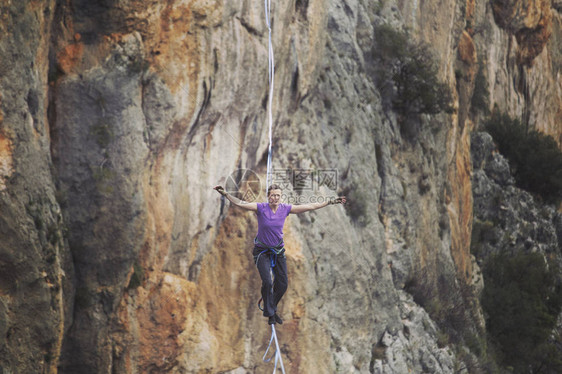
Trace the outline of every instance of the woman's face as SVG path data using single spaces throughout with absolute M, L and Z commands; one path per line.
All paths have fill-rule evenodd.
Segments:
M 281 195 L 281 190 L 279 189 L 274 189 L 270 191 L 268 197 L 269 203 L 273 205 L 278 205 L 280 201 Z

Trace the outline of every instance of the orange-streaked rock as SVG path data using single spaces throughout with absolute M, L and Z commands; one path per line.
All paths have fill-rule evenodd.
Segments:
M 458 46 L 458 52 L 460 60 L 469 65 L 474 65 L 477 61 L 476 49 L 472 39 L 470 35 L 467 31 L 463 31 Z
M 547 0 L 523 0 L 513 1 L 497 0 L 492 2 L 492 6 L 496 23 L 510 33 L 516 36 L 518 43 L 517 55 L 518 63 L 527 65 L 531 65 L 534 58 L 538 56 L 546 44 L 552 32 L 552 17 L 551 2 Z
M 8 138 L 0 131 L 0 191 L 6 190 L 6 179 L 12 175 L 13 171 L 13 148 L 11 140 Z
M 79 64 L 84 52 L 84 45 L 79 42 L 69 44 L 57 53 L 57 59 L 58 67 L 66 74 L 71 73 L 75 67 Z
M 465 17 L 467 24 L 466 32 L 467 31 L 472 37 L 474 33 L 475 11 L 476 4 L 475 0 L 466 0 L 466 12 Z
M 139 337 L 139 357 L 138 366 L 142 372 L 164 373 L 177 366 L 178 357 L 182 354 L 183 347 L 182 334 L 192 323 L 193 317 L 192 309 L 197 295 L 194 285 L 183 278 L 167 273 L 163 273 L 160 284 L 144 297 L 146 298 L 137 311 L 138 323 L 141 327 Z
M 552 14 L 549 10 L 545 10 L 544 16 L 540 20 L 535 29 L 529 29 L 523 28 L 516 33 L 516 38 L 520 47 L 517 52 L 517 59 L 520 64 L 531 65 L 534 59 L 542 52 L 552 33 Z
M 445 198 L 448 202 L 448 209 L 451 231 L 451 254 L 456 265 L 459 276 L 464 277 L 465 281 L 469 283 L 472 274 L 470 252 L 470 241 L 473 216 L 472 205 L 471 177 L 470 148 L 470 135 L 472 124 L 467 123 L 460 134 L 455 133 L 451 136 L 458 136 L 455 142 L 454 159 L 454 167 L 449 168 L 450 194 Z

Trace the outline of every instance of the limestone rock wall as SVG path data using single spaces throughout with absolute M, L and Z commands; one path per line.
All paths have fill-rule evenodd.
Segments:
M 560 108 L 561 97 L 560 66 L 560 53 L 558 47 L 561 35 L 561 19 L 560 8 L 548 2 L 493 2 L 491 7 L 483 3 L 475 5 L 473 26 L 474 33 L 473 37 L 479 54 L 479 61 L 483 64 L 490 90 L 490 105 L 495 105 L 533 127 L 550 135 L 561 145 Z M 500 44 L 507 48 L 497 48 Z
M 16 2 L 0 1 L 0 237 L 0 366 L 13 372 L 128 373 L 265 372 L 261 359 L 270 331 L 256 306 L 260 283 L 249 253 L 257 227 L 254 215 L 222 204 L 213 188 L 237 169 L 250 169 L 263 175 L 266 166 L 267 38 L 261 3 L 247 0 L 140 1 L 28 0 Z M 403 289 L 422 273 L 427 283 L 446 282 L 453 290 L 473 279 L 469 252 L 472 215 L 470 132 L 480 119 L 470 109 L 478 64 L 483 62 L 490 91 L 490 107 L 496 105 L 559 137 L 560 80 L 558 74 L 559 13 L 542 2 L 523 6 L 551 14 L 521 22 L 507 17 L 511 10 L 473 2 L 378 2 L 355 0 L 285 0 L 271 2 L 276 66 L 274 109 L 274 169 L 338 170 L 337 191 L 324 188 L 291 195 L 305 201 L 317 195 L 347 194 L 352 203 L 347 209 L 337 206 L 289 218 L 285 228 L 290 285 L 280 311 L 286 321 L 279 330 L 287 372 L 398 373 L 411 370 L 453 373 L 459 362 L 452 349 L 439 342 L 439 328 Z M 397 116 L 384 108 L 371 74 L 375 26 L 382 23 L 411 29 L 413 37 L 432 45 L 441 77 L 453 90 L 455 113 L 421 117 L 419 134 L 414 140 L 403 138 Z

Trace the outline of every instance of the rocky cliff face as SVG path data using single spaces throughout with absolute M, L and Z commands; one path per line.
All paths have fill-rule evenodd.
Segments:
M 562 245 L 562 215 L 552 206 L 545 205 L 538 199 L 529 193 L 516 187 L 507 160 L 497 152 L 491 136 L 485 132 L 475 132 L 472 136 L 474 218 L 471 248 L 475 258 L 475 265 L 478 269 L 474 275 L 475 291 L 482 296 L 483 304 L 491 309 L 489 300 L 493 297 L 497 298 L 501 307 L 512 314 L 527 317 L 526 312 L 531 302 L 535 305 L 556 300 L 561 277 L 560 266 L 562 259 L 560 249 Z M 532 283 L 533 271 L 545 277 L 540 286 L 547 286 L 552 295 L 538 301 L 534 301 L 519 290 Z M 543 313 L 544 321 L 552 319 L 552 325 L 545 331 L 548 338 L 547 347 L 559 347 L 562 328 L 560 322 L 561 315 L 556 312 Z M 524 323 L 530 328 L 520 335 L 519 341 L 531 338 L 535 331 L 539 330 L 539 322 Z M 525 355 L 525 351 L 541 351 L 540 340 L 524 350 L 513 349 L 515 355 Z M 516 259 L 524 265 L 520 272 L 510 273 L 512 264 L 504 259 Z M 514 298 L 516 307 L 511 310 L 505 296 L 510 297 L 519 292 L 518 297 Z M 498 258 L 502 259 L 501 265 L 490 269 L 490 265 Z M 548 367 L 551 363 L 543 357 L 538 362 Z M 497 314 L 487 309 L 486 313 L 488 320 L 492 319 L 490 315 Z M 522 286 L 513 288 L 518 279 L 523 280 Z M 492 271 L 502 276 L 490 280 Z M 509 290 L 494 293 L 493 287 Z M 559 368 L 549 367 L 548 372 L 557 372 Z M 508 282 L 501 286 L 497 279 Z M 532 298 L 540 292 L 531 292 Z M 537 258 L 535 264 L 528 259 Z M 496 329 L 492 334 L 499 336 Z M 518 326 L 519 319 L 515 317 Z
M 253 215 L 222 204 L 211 188 L 239 168 L 264 173 L 267 148 L 267 40 L 261 3 L 248 1 L 142 1 L 0 1 L 0 221 L 0 366 L 10 372 L 127 373 L 253 372 L 266 370 L 260 360 L 270 331 L 256 306 L 260 281 L 249 254 L 257 224 Z M 320 194 L 346 193 L 352 202 L 347 210 L 339 206 L 290 217 L 285 228 L 290 284 L 280 310 L 286 321 L 279 331 L 287 372 L 453 372 L 473 357 L 458 355 L 444 339 L 432 309 L 407 293 L 412 282 L 441 290 L 434 299 L 447 305 L 447 291 L 457 294 L 472 281 L 473 269 L 469 250 L 474 207 L 471 185 L 470 134 L 481 114 L 472 104 L 479 63 L 490 91 L 488 106 L 496 105 L 560 139 L 559 13 L 546 2 L 484 3 L 393 2 L 299 0 L 274 2 L 272 12 L 276 66 L 274 168 L 281 170 L 337 170 L 337 190 L 296 191 L 290 183 L 285 190 L 303 201 Z M 399 115 L 386 108 L 371 75 L 375 26 L 383 23 L 409 28 L 414 39 L 432 43 L 440 77 L 453 91 L 455 113 L 419 117 L 419 132 L 413 140 L 402 135 Z M 465 322 L 477 331 L 482 328 L 478 313 Z
M 554 260 L 553 263 L 562 263 L 560 248 L 562 229 L 562 216 L 551 206 L 546 206 L 537 201 L 531 194 L 516 187 L 506 159 L 495 151 L 495 146 L 490 135 L 484 132 L 475 132 L 472 137 L 472 149 L 474 172 L 473 177 L 474 207 L 476 213 L 474 219 L 478 230 L 472 244 L 478 254 L 478 259 L 483 262 L 491 255 L 497 253 L 499 248 L 513 254 L 520 252 L 538 252 L 549 258 Z
M 73 266 L 69 247 L 66 243 L 63 216 L 56 198 L 57 192 L 52 173 L 53 166 L 50 154 L 49 123 L 47 113 L 49 91 L 47 85 L 49 41 L 54 2 L 32 3 L 1 3 L 0 72 L 1 81 L 0 98 L 0 238 L 0 345 L 1 355 L 0 368 L 6 372 L 56 372 L 67 320 L 72 313 Z

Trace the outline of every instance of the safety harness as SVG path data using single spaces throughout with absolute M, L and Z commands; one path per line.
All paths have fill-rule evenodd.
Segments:
M 276 266 L 277 258 L 278 256 L 285 257 L 285 250 L 282 238 L 277 245 L 272 247 L 267 245 L 263 243 L 256 237 L 254 240 L 254 246 L 263 250 L 260 253 L 254 256 L 254 261 L 257 266 L 257 264 L 260 256 L 266 253 L 270 253 L 270 265 L 272 269 Z

